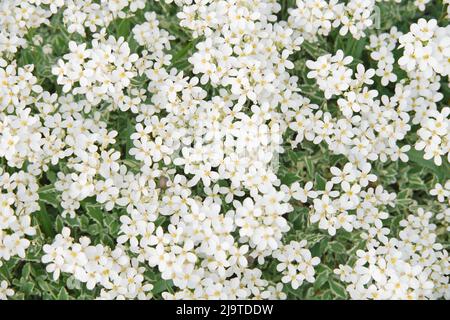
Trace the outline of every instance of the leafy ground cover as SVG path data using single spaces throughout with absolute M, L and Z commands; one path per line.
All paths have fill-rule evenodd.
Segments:
M 448 1 L 300 0 L 170 0 L 162 1 L 124 0 L 46 0 L 32 1 L 0 0 L 0 299 L 449 299 L 450 145 L 450 34 Z

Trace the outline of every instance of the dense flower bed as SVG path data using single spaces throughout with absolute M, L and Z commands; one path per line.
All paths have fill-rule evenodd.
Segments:
M 448 0 L 296 0 L 68 0 L 0 0 L 0 299 L 450 299 L 449 277 L 450 185 L 450 8 Z

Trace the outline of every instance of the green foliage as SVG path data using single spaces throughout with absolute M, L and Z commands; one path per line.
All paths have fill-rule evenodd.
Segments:
M 83 200 L 75 218 L 61 216 L 61 196 L 54 186 L 59 168 L 51 168 L 40 177 L 45 185 L 38 190 L 40 209 L 32 215 L 39 232 L 33 239 L 31 247 L 27 250 L 25 259 L 12 258 L 0 267 L 0 280 L 9 280 L 17 293 L 13 299 L 92 299 L 98 296 L 99 289 L 87 290 L 84 284 L 65 274 L 61 274 L 58 280 L 54 281 L 41 262 L 43 245 L 50 242 L 67 225 L 75 231 L 75 236 L 89 235 L 93 242 L 114 246 L 120 225 L 119 219 L 121 215 L 126 214 L 125 210 L 116 208 L 109 212 L 92 199 Z M 349 299 L 345 288 L 333 271 L 340 264 L 351 263 L 356 250 L 363 248 L 365 244 L 358 231 L 350 233 L 340 230 L 336 236 L 332 236 L 310 223 L 310 206 L 294 201 L 294 210 L 287 217 L 291 228 L 285 238 L 285 242 L 306 240 L 313 256 L 319 256 L 322 262 L 316 269 L 314 284 L 305 283 L 295 290 L 287 284 L 284 289 L 289 298 L 302 299 Z M 434 204 L 424 195 L 438 182 L 443 183 L 450 178 L 450 165 L 444 160 L 443 166 L 436 166 L 432 161 L 423 159 L 423 152 L 411 149 L 408 153 L 409 163 L 376 162 L 374 169 L 379 181 L 387 190 L 397 192 L 396 208 L 391 211 L 386 225 L 390 227 L 392 236 L 398 234 L 398 224 L 412 209 L 422 206 L 433 208 Z M 80 35 L 68 33 L 62 19 L 63 14 L 59 13 L 51 17 L 50 24 L 30 31 L 27 37 L 30 45 L 17 53 L 17 62 L 20 67 L 33 63 L 40 83 L 46 90 L 61 93 L 61 86 L 55 86 L 55 77 L 51 72 L 51 68 L 61 56 L 68 52 L 68 41 L 85 42 Z M 367 66 L 371 64 L 366 47 L 368 39 L 355 40 L 349 35 L 343 37 L 334 31 L 328 38 L 322 38 L 316 43 L 305 41 L 300 52 L 291 57 L 296 66 L 291 73 L 299 77 L 300 94 L 333 113 L 336 108 L 336 101 L 327 101 L 314 83 L 307 76 L 306 61 L 342 49 L 346 55 L 354 56 L 354 64 L 364 62 Z M 290 185 L 297 181 L 312 181 L 317 190 L 324 190 L 326 182 L 331 178 L 329 170 L 331 166 L 345 163 L 345 157 L 332 154 L 324 147 L 304 141 L 297 149 L 285 148 L 289 151 L 281 155 L 278 176 L 283 184 Z M 178 38 L 171 43 L 172 67 L 182 70 L 187 74 L 191 74 L 191 66 L 188 61 L 202 38 L 194 38 L 189 31 L 179 26 L 176 5 L 168 5 L 161 1 L 146 1 L 146 9 L 156 11 L 162 27 Z M 116 146 L 125 157 L 120 160 L 132 170 L 139 170 L 139 164 L 128 154 L 133 145 L 129 135 L 134 131 L 135 121 L 125 113 L 107 113 L 104 108 L 103 116 L 111 127 L 119 131 Z M 405 31 L 418 14 L 412 0 L 400 6 L 391 1 L 378 3 L 382 11 L 381 29 L 370 31 L 375 33 L 385 31 L 394 25 Z M 107 33 L 116 37 L 124 37 L 130 44 L 132 50 L 138 52 L 142 50 L 132 38 L 132 26 L 145 21 L 142 9 L 134 16 L 115 20 L 108 26 Z M 161 279 L 157 271 L 149 267 L 145 274 L 146 280 L 154 285 L 153 294 L 159 299 L 164 291 L 173 292 L 173 282 Z M 274 261 L 267 261 L 263 277 L 271 282 L 278 282 L 281 277 Z M 280 0 L 281 9 L 278 15 L 280 19 L 287 19 L 287 9 L 295 6 L 295 0 Z M 441 16 L 442 6 L 439 0 L 428 6 L 426 14 L 433 16 Z M 31 39 L 36 34 L 43 36 L 43 45 L 33 45 Z M 449 101 L 450 91 L 443 79 L 444 103 Z M 144 77 L 136 79 L 136 87 L 145 87 L 148 80 Z M 49 43 L 53 49 L 52 53 L 44 54 L 42 46 Z M 441 232 L 441 242 L 448 246 L 448 233 Z M 376 88 L 381 92 L 393 93 L 393 88 Z M 164 218 L 157 223 L 166 223 Z

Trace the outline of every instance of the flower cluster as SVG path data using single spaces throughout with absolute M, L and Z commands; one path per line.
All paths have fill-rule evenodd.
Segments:
M 335 55 L 328 54 L 320 57 L 315 61 L 307 60 L 307 67 L 312 70 L 308 74 L 308 78 L 315 79 L 319 87 L 324 93 L 326 99 L 330 99 L 335 96 L 343 96 L 336 101 L 343 118 L 333 118 L 330 113 L 324 113 L 322 118 L 321 111 L 317 112 L 315 118 L 321 117 L 313 127 L 319 137 L 313 138 L 314 143 L 320 143 L 323 139 L 328 145 L 329 149 L 338 154 L 345 154 L 350 161 L 354 163 L 372 161 L 379 159 L 384 162 L 389 158 L 394 161 L 398 159 L 404 161 L 408 160 L 406 152 L 410 149 L 410 145 L 398 146 L 399 142 L 404 138 L 411 128 L 409 124 L 409 92 L 402 83 L 397 85 L 394 96 L 390 97 L 383 95 L 380 100 L 376 99 L 380 92 L 367 87 L 375 82 L 371 79 L 376 72 L 372 69 L 365 70 L 363 64 L 358 64 L 356 74 L 349 66 L 354 59 L 350 56 L 344 56 L 343 50 L 339 50 Z
M 75 95 L 81 94 L 85 96 L 88 102 L 86 112 L 89 112 L 90 105 L 97 105 L 103 100 L 112 101 L 114 106 L 118 106 L 122 110 L 127 110 L 129 107 L 129 103 L 139 103 L 137 102 L 129 102 L 130 98 L 124 94 L 124 89 L 128 87 L 132 78 L 136 75 L 134 63 L 138 58 L 137 54 L 131 54 L 128 43 L 121 37 L 117 40 L 113 37 L 108 37 L 108 39 L 101 38 L 92 40 L 92 48 L 87 48 L 85 43 L 79 45 L 73 41 L 69 42 L 69 47 L 70 53 L 65 54 L 63 58 L 58 61 L 58 65 L 52 68 L 52 73 L 58 76 L 57 80 L 58 84 L 63 85 L 63 92 L 67 93 L 70 91 Z
M 37 79 L 32 73 L 33 69 L 33 65 L 28 65 L 23 68 L 17 68 L 14 62 L 5 69 L 0 68 L 0 80 L 7 85 L 0 89 L 1 110 L 7 111 L 0 115 L 1 122 L 0 127 L 0 156 L 7 160 L 8 166 L 12 167 L 21 168 L 24 162 L 27 161 L 39 165 L 42 158 L 45 158 L 43 133 L 44 129 L 40 120 L 39 116 L 31 114 L 31 110 L 30 106 L 35 102 L 34 94 L 42 92 L 42 87 L 36 84 Z
M 146 22 L 135 26 L 132 31 L 135 39 L 141 46 L 145 46 L 147 50 L 151 53 L 151 59 L 164 58 L 165 55 L 164 50 L 170 50 L 170 40 L 176 39 L 165 30 L 159 28 L 159 22 L 154 12 L 146 12 L 144 16 L 145 16 Z M 151 65 L 143 65 L 142 68 L 138 68 L 137 67 L 138 71 L 147 69 Z M 147 56 L 144 53 L 143 56 Z
M 450 27 L 439 27 L 435 19 L 428 20 L 421 18 L 418 22 L 411 25 L 410 32 L 403 35 L 399 38 L 400 48 L 404 48 L 403 56 L 398 61 L 399 65 L 405 70 L 409 72 L 414 70 L 418 70 L 427 78 L 431 77 L 434 72 L 443 76 L 449 76 L 450 72 L 450 64 L 449 59 L 450 55 L 449 44 L 447 40 L 450 34 Z
M 394 56 L 393 51 L 396 47 L 398 39 L 402 34 L 402 33 L 398 31 L 396 27 L 392 27 L 389 33 L 382 33 L 378 35 L 370 35 L 370 44 L 366 47 L 372 51 L 371 56 L 373 60 L 377 61 L 377 66 L 376 75 L 381 78 L 381 85 L 386 86 L 391 82 L 397 82 L 397 76 L 393 71 L 395 59 Z
M 419 139 L 414 147 L 418 150 L 424 150 L 424 157 L 426 160 L 433 159 L 436 165 L 442 165 L 442 157 L 446 158 L 450 163 L 450 116 L 450 107 L 445 107 L 440 111 L 429 111 L 426 118 L 422 121 L 422 125 L 418 132 Z
M 320 258 L 311 256 L 311 252 L 305 248 L 307 242 L 304 240 L 300 242 L 292 241 L 275 252 L 273 256 L 280 262 L 277 266 L 277 271 L 283 274 L 282 282 L 291 284 L 293 289 L 297 289 L 305 280 L 311 283 L 315 282 L 314 275 L 314 267 L 320 263 Z
M 5 268 L 38 268 L 39 272 L 23 272 L 18 282 L 0 277 L 0 298 L 39 297 L 42 282 L 66 283 L 70 295 L 104 299 L 276 299 L 345 296 L 357 299 L 449 299 L 448 233 L 450 226 L 448 163 L 450 159 L 450 110 L 445 89 L 450 71 L 449 25 L 443 27 L 433 18 L 404 26 L 383 26 L 380 32 L 372 30 L 376 9 L 387 0 L 300 0 L 290 9 L 273 0 L 170 0 L 160 1 L 126 0 L 45 0 L 11 1 L 0 3 L 0 267 Z M 429 1 L 417 1 L 409 7 L 396 0 L 399 11 L 422 10 Z M 26 295 L 16 283 L 38 282 Z M 340 264 L 336 273 L 347 287 L 339 293 L 339 280 L 330 270 Z M 335 245 L 323 249 L 328 240 Z
M 25 259 L 25 251 L 30 245 L 29 237 L 36 235 L 36 228 L 31 223 L 31 214 L 39 209 L 38 201 L 39 197 L 36 193 L 39 187 L 35 177 L 27 172 L 21 171 L 11 174 L 4 172 L 0 167 L 0 267 L 2 264 L 2 260 L 7 261 L 14 256 L 18 256 Z
M 430 190 L 430 194 L 437 197 L 438 201 L 444 203 L 446 200 L 447 198 L 447 203 L 450 204 L 450 180 L 447 180 L 443 187 L 440 183 L 436 183 L 435 188 Z
M 0 284 L 0 300 L 7 300 L 8 298 L 9 297 L 14 295 L 14 290 L 9 288 L 8 289 L 8 285 L 7 281 L 3 280 Z
M 290 8 L 289 11 L 288 25 L 294 30 L 297 35 L 304 37 L 307 41 L 316 42 L 318 36 L 326 36 L 331 32 L 332 28 L 337 26 L 337 16 L 341 16 L 345 5 L 342 3 L 338 3 L 338 0 L 328 1 L 321 0 L 313 1 L 309 0 L 305 1 L 301 0 L 296 0 L 296 8 Z
M 333 28 L 339 28 L 340 35 L 344 36 L 350 33 L 355 39 L 359 39 L 365 35 L 365 30 L 369 28 L 373 25 L 372 15 L 374 11 L 375 0 L 351 0 L 346 3 L 335 0 L 330 1 L 318 0 L 296 0 L 297 7 L 289 10 L 289 14 L 288 25 L 293 29 L 298 36 L 302 36 L 307 40 L 312 42 L 317 41 L 318 36 L 326 36 L 331 32 Z
M 44 245 L 43 249 L 45 253 L 42 258 L 42 262 L 47 264 L 46 271 L 53 274 L 53 279 L 57 280 L 62 272 L 72 274 L 76 280 L 86 284 L 86 288 L 91 290 L 97 285 L 103 286 L 100 299 L 146 299 L 151 297 L 151 292 L 153 285 L 144 283 L 143 273 L 146 269 L 139 266 L 139 262 L 134 258 L 130 258 L 126 253 L 124 249 L 119 246 L 113 250 L 100 244 L 94 246 L 88 237 L 81 237 L 77 243 L 70 235 L 70 229 L 66 227 L 55 238 L 53 243 Z
M 63 21 L 67 26 L 67 31 L 71 33 L 75 32 L 85 37 L 86 35 L 86 29 L 88 28 L 90 32 L 95 32 L 99 29 L 106 28 L 115 18 L 124 18 L 130 15 L 124 10 L 129 8 L 130 12 L 133 13 L 145 7 L 145 1 L 141 0 L 121 0 L 112 1 L 102 0 L 98 2 L 90 0 L 72 0 L 64 1 L 60 0 L 61 4 L 64 5 L 63 12 Z
M 361 250 L 357 252 L 358 259 L 353 267 L 341 265 L 335 272 L 345 282 L 349 283 L 347 290 L 353 299 L 437 299 L 442 298 L 449 299 L 448 277 L 450 273 L 450 266 L 448 254 L 441 244 L 436 242 L 435 225 L 430 222 L 432 213 L 419 208 L 416 215 L 410 215 L 399 223 L 403 228 L 399 234 L 399 238 L 388 238 L 369 241 L 366 250 Z
M 20 47 L 25 47 L 27 44 L 25 37 L 29 29 L 36 28 L 44 24 L 49 24 L 49 19 L 56 10 L 59 7 L 63 5 L 63 0 L 50 0 L 30 1 L 13 0 L 11 1 L 2 1 L 0 4 L 0 57 L 5 54 L 15 54 Z M 42 5 L 47 5 L 50 4 L 50 7 L 45 7 Z
M 332 179 L 324 184 L 325 190 L 309 191 L 312 187 L 311 183 L 307 183 L 302 190 L 296 182 L 291 186 L 291 190 L 293 198 L 304 203 L 310 198 L 313 203 L 313 211 L 310 217 L 312 223 L 318 223 L 319 228 L 327 230 L 330 235 L 334 236 L 337 230 L 341 228 L 349 232 L 355 229 L 362 229 L 366 231 L 363 235 L 366 237 L 383 236 L 382 221 L 388 217 L 388 213 L 379 209 L 384 206 L 394 206 L 395 194 L 386 192 L 381 186 L 374 188 L 370 187 L 365 190 L 366 187 L 378 179 L 375 175 L 370 173 L 371 167 L 370 163 L 365 163 L 359 168 L 351 163 L 347 163 L 342 169 L 335 167 L 331 167 Z M 337 185 L 339 190 L 334 190 Z
M 442 206 L 441 212 L 436 215 L 436 219 L 442 223 L 442 225 L 446 226 L 446 230 L 450 232 L 450 180 L 447 180 L 444 185 L 437 183 L 434 188 L 429 191 L 430 195 L 435 196 L 440 203 L 443 203 L 443 208 Z

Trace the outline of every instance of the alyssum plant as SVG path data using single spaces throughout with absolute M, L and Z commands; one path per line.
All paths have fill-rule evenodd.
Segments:
M 0 10 L 0 299 L 449 299 L 450 260 L 448 255 L 450 222 L 450 50 L 449 1 L 410 0 L 167 0 L 163 1 L 123 0 L 2 0 Z

